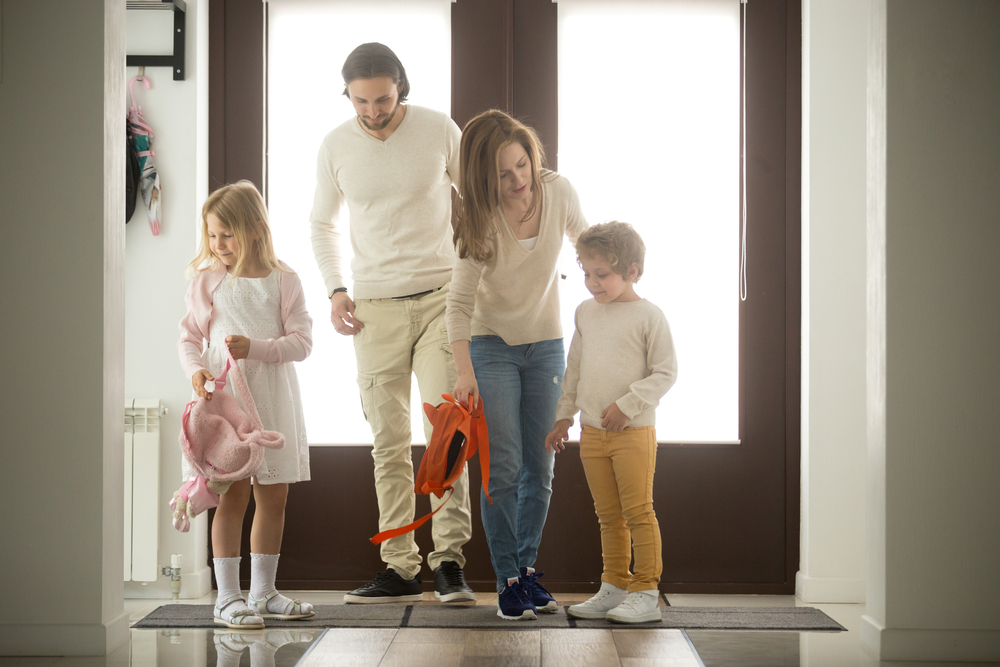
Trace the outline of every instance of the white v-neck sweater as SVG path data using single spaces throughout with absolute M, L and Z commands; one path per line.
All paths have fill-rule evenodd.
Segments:
M 366 133 L 355 116 L 328 133 L 319 149 L 315 198 L 310 218 L 313 249 L 329 294 L 345 284 L 337 222 L 342 206 L 346 201 L 350 217 L 349 232 L 355 256 L 351 263 L 354 299 L 372 299 L 402 296 L 437 288 L 449 282 L 456 255 L 452 241 L 451 214 L 452 185 L 458 183 L 460 130 L 447 115 L 424 107 L 407 105 L 403 121 L 385 142 Z
M 568 238 L 572 244 L 587 227 L 576 192 L 567 179 L 553 172 L 542 172 L 543 202 L 536 246 L 530 252 L 519 242 L 508 224 L 498 220 L 493 256 L 484 264 L 467 257 L 456 262 L 448 297 L 446 319 L 450 341 L 471 339 L 471 335 L 498 335 L 509 345 L 519 345 L 562 337 L 558 296 L 559 256 Z
M 601 429 L 601 413 L 614 402 L 630 420 L 628 427 L 655 426 L 655 407 L 677 379 L 677 362 L 669 325 L 663 313 L 657 306 L 646 300 L 600 304 L 591 299 L 580 304 L 575 315 L 576 328 L 572 341 L 562 386 L 563 393 L 557 405 L 556 420 L 572 420 L 577 411 L 581 412 L 581 424 Z

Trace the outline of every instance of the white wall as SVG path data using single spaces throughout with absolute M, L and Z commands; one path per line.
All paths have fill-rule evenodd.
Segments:
M 802 439 L 800 568 L 796 580 L 796 595 L 806 602 L 865 602 L 865 460 L 866 454 L 865 341 L 866 81 L 867 0 L 803 0 L 802 231 Z M 753 4 L 747 7 L 752 20 Z
M 1000 133 L 996 111 L 1000 104 L 1000 49 L 1000 4 L 986 0 L 873 0 L 871 131 L 869 327 L 869 400 L 872 448 L 869 473 L 870 541 L 874 561 L 869 572 L 867 614 L 863 619 L 861 638 L 864 646 L 882 660 L 1000 660 L 1000 486 L 1000 410 L 1000 299 L 1000 190 L 995 186 L 1000 167 Z
M 53 6 L 33 0 L 4 0 L 3 9 L 2 79 L 0 85 L 0 279 L 5 287 L 0 292 L 0 369 L 0 423 L 3 429 L 4 479 L 0 494 L 3 545 L 0 551 L 4 603 L 0 609 L 0 655 L 102 655 L 128 641 L 128 619 L 122 604 L 123 464 L 122 435 L 124 310 L 122 272 L 124 244 L 124 148 L 122 130 L 123 90 L 120 67 L 124 57 L 125 4 L 112 0 L 85 0 Z
M 176 350 L 179 321 L 184 314 L 185 267 L 195 254 L 201 205 L 207 195 L 207 92 L 208 0 L 188 0 L 186 26 L 186 79 L 174 82 L 169 68 L 146 68 L 145 74 L 153 84 L 148 92 L 138 81 L 134 86 L 136 101 L 156 135 L 152 142 L 162 188 L 162 211 L 160 236 L 152 236 L 141 197 L 126 232 L 125 278 L 125 396 L 131 398 L 159 398 L 170 411 L 161 422 L 159 565 L 169 565 L 171 553 L 183 554 L 181 597 L 196 598 L 211 590 L 210 570 L 207 566 L 207 516 L 199 515 L 186 535 L 173 529 L 168 502 L 181 483 L 178 437 L 183 408 L 191 398 L 191 388 L 180 367 Z M 170 53 L 172 20 L 169 12 L 128 11 L 128 54 L 156 55 Z M 126 597 L 170 597 L 170 578 L 162 576 L 156 582 L 145 585 L 129 581 L 124 588 Z M 126 84 L 138 71 L 130 66 L 123 75 Z

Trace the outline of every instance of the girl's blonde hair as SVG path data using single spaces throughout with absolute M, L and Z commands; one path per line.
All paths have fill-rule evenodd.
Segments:
M 202 237 L 198 255 L 188 264 L 187 275 L 194 275 L 204 270 L 216 271 L 220 265 L 218 258 L 211 252 L 207 222 L 207 215 L 214 214 L 224 227 L 232 232 L 239 247 L 239 255 L 231 273 L 238 277 L 247 266 L 273 270 L 283 270 L 275 255 L 268 220 L 267 210 L 261 195 L 254 184 L 246 179 L 226 185 L 213 192 L 204 203 L 202 211 Z
M 472 257 L 475 261 L 486 262 L 493 254 L 493 238 L 496 232 L 496 217 L 501 205 L 499 157 L 501 151 L 515 142 L 521 144 L 528 156 L 531 164 L 533 200 L 526 214 L 525 221 L 542 207 L 542 170 L 544 162 L 544 149 L 534 130 L 501 111 L 495 109 L 481 113 L 467 123 L 463 131 L 460 148 L 460 196 L 457 202 L 457 219 L 453 239 L 460 258 Z M 553 177 L 546 173 L 546 180 Z
M 637 282 L 643 273 L 644 264 L 645 246 L 640 236 L 630 224 L 616 220 L 588 227 L 578 238 L 575 245 L 578 256 L 589 255 L 587 256 L 599 255 L 606 259 L 613 270 L 627 280 L 630 269 L 633 264 L 637 264 L 637 275 L 632 282 Z

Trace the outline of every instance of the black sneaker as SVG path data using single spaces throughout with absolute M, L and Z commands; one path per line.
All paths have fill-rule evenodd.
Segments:
M 421 579 L 419 573 L 412 579 L 408 580 L 404 578 L 391 568 L 378 573 L 372 581 L 346 594 L 344 598 L 345 603 L 371 604 L 401 602 L 414 602 L 422 599 L 422 592 Z
M 459 601 L 471 601 L 475 599 L 475 595 L 466 582 L 462 568 L 455 561 L 443 561 L 435 571 L 435 597 L 445 603 Z
M 520 568 L 521 580 L 528 596 L 535 608 L 538 612 L 555 613 L 558 609 L 558 604 L 551 594 L 537 581 L 539 577 L 543 576 L 545 572 L 537 572 L 532 568 Z

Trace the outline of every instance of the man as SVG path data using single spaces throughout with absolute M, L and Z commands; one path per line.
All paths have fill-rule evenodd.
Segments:
M 375 438 L 373 452 L 380 531 L 412 523 L 415 507 L 410 425 L 411 374 L 416 374 L 422 400 L 436 405 L 454 387 L 456 376 L 444 320 L 445 302 L 455 256 L 451 235 L 451 196 L 459 171 L 460 129 L 446 114 L 405 103 L 410 86 L 398 57 L 381 43 L 366 43 L 354 49 L 342 68 L 346 94 L 358 114 L 326 135 L 319 152 L 316 191 L 310 221 L 314 252 L 331 300 L 331 320 L 338 334 L 353 336 L 362 406 Z M 462 547 L 471 537 L 471 514 L 466 470 L 447 505 L 434 516 L 432 527 L 434 546 L 427 562 L 435 571 L 435 595 L 444 602 L 475 599 L 464 578 Z M 383 542 L 380 554 L 388 569 L 345 597 L 345 603 L 413 602 L 421 598 L 420 557 L 412 532 Z M 349 208 L 354 300 L 344 285 L 336 219 L 345 200 Z M 442 501 L 431 495 L 433 509 Z

